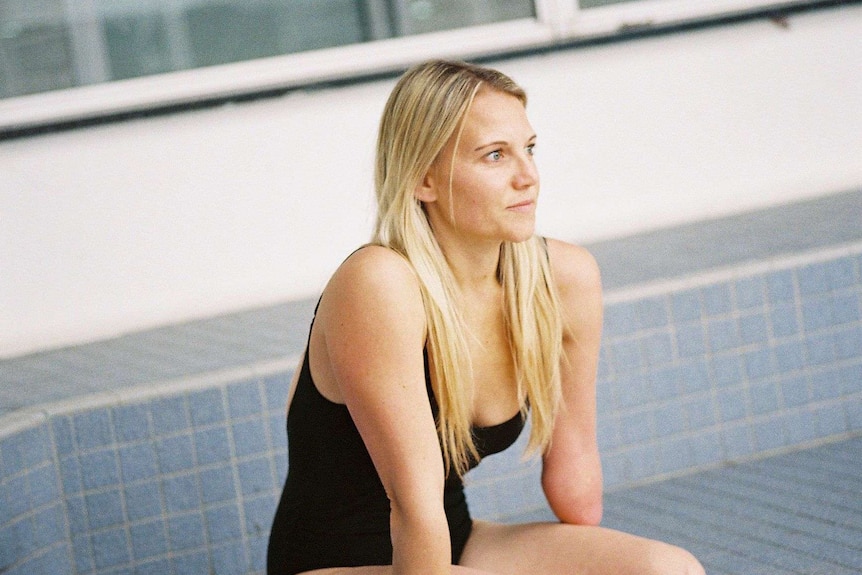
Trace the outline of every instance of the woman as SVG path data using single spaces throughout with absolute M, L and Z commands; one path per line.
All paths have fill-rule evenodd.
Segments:
M 373 243 L 354 252 L 333 275 L 319 301 L 303 362 L 294 379 L 288 411 L 289 473 L 271 533 L 268 561 L 269 575 L 322 574 L 368 575 L 641 573 L 702 574 L 703 570 L 691 554 L 672 546 L 597 527 L 602 515 L 602 479 L 595 429 L 595 378 L 602 318 L 600 276 L 594 260 L 584 249 L 533 235 L 539 180 L 532 156 L 536 138 L 525 113 L 526 95 L 511 79 L 496 71 L 460 63 L 433 61 L 412 68 L 400 79 L 386 105 L 379 129 L 375 179 L 379 213 Z M 542 454 L 542 486 L 558 524 L 501 525 L 470 520 L 460 478 L 484 456 L 505 449 L 517 439 L 529 411 L 531 420 L 528 450 Z

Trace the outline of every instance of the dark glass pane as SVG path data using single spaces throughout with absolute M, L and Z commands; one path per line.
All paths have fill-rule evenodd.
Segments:
M 111 77 L 115 80 L 144 76 L 171 71 L 171 54 L 166 26 L 163 17 L 159 14 L 142 14 L 130 16 L 109 18 L 104 23 L 104 32 Z
M 60 24 L 40 23 L 19 27 L 12 33 L 5 33 L 0 40 L 0 59 L 3 63 L 0 78 L 0 92 L 5 96 L 16 96 L 76 86 L 76 80 L 71 52 L 71 43 L 68 28 Z

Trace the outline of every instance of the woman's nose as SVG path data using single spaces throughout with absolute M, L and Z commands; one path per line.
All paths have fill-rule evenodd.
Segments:
M 519 158 L 517 170 L 514 176 L 514 184 L 517 189 L 527 188 L 536 185 L 538 182 L 538 172 L 532 156 L 525 154 L 523 157 Z

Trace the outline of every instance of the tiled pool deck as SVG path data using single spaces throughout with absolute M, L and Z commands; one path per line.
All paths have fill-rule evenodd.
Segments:
M 700 556 L 710 574 L 862 574 L 862 191 L 591 245 L 603 268 L 607 294 L 606 324 L 599 378 L 599 430 L 608 489 L 605 525 L 681 543 Z M 0 574 L 260 574 L 269 523 L 286 469 L 283 410 L 289 377 L 304 344 L 313 301 L 302 301 L 129 335 L 109 341 L 0 361 Z M 536 467 L 511 450 L 490 459 L 469 478 L 469 500 L 476 516 L 506 520 L 548 517 L 538 485 Z

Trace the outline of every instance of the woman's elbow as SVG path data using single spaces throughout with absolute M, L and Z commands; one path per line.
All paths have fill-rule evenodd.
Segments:
M 576 498 L 563 504 L 551 505 L 555 514 L 561 522 L 569 524 L 592 526 L 598 526 L 601 522 L 603 514 L 603 504 L 601 494 L 597 496 Z

